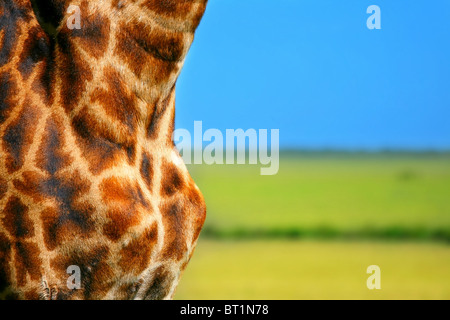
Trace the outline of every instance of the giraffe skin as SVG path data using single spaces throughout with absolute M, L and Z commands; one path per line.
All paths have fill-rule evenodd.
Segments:
M 171 299 L 181 276 L 193 253 L 206 216 L 206 207 L 202 194 L 190 176 L 172 141 L 175 110 L 175 84 L 208 0 L 0 0 L 0 299 Z M 81 14 L 81 29 L 72 29 L 67 26 L 69 4 L 79 6 Z M 80 271 L 81 288 L 70 289 L 67 283 L 69 266 L 77 266 Z

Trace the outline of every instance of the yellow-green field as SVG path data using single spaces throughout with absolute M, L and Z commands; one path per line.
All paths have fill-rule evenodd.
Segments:
M 272 176 L 259 176 L 259 166 L 240 165 L 190 166 L 190 171 L 205 197 L 208 208 L 207 218 L 196 252 L 181 280 L 176 299 L 450 299 L 450 154 L 379 154 L 299 153 L 281 155 L 279 174 Z M 381 269 L 381 290 L 369 290 L 366 285 L 368 265 L 378 265 Z
M 183 277 L 176 294 L 175 299 L 450 299 L 450 246 L 430 243 L 337 242 L 323 241 L 212 241 L 206 240 L 201 242 Z M 379 265 L 381 272 L 381 289 L 368 290 L 366 283 L 369 276 L 366 272 L 368 265 Z
M 450 154 L 438 155 L 304 155 L 290 156 L 281 154 L 279 174 L 272 176 L 260 176 L 259 166 L 241 165 L 228 165 L 202 166 L 194 165 L 189 168 L 196 182 L 204 194 L 208 208 L 206 227 L 225 233 L 235 230 L 284 230 L 288 229 L 313 230 L 329 228 L 338 232 L 384 230 L 396 227 L 400 231 L 421 229 L 431 231 L 450 231 Z

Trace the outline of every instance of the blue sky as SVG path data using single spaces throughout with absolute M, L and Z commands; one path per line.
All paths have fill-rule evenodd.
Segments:
M 308 148 L 381 149 L 390 148 L 413 149 L 450 149 L 450 0 L 425 1 L 421 0 L 408 1 L 318 0 L 210 0 L 205 14 L 177 84 L 177 108 L 176 127 L 191 130 L 195 120 L 203 120 L 203 128 L 234 129 L 279 129 L 281 148 Z M 378 5 L 381 10 L 381 30 L 369 30 L 366 25 L 367 9 L 371 5 Z

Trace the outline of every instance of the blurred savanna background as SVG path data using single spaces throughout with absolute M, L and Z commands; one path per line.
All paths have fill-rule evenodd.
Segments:
M 192 131 L 194 121 L 202 121 L 203 129 L 280 129 L 280 160 L 278 174 L 269 176 L 260 174 L 261 165 L 192 164 L 187 166 L 204 195 L 208 208 L 207 219 L 195 253 L 183 276 L 176 294 L 175 299 L 450 299 L 450 59 L 450 5 L 449 1 L 325 0 L 211 0 L 177 85 L 177 110 L 176 127 Z M 380 7 L 381 29 L 369 29 L 366 23 L 372 13 L 365 12 L 371 4 Z M 379 265 L 381 289 L 367 289 L 369 265 Z

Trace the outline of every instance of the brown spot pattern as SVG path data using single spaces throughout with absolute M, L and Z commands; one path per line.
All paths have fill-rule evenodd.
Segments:
M 24 107 L 17 119 L 8 126 L 3 137 L 3 143 L 4 149 L 7 153 L 6 160 L 6 165 L 10 173 L 11 173 L 20 169 L 24 163 L 26 154 L 33 141 L 35 130 L 37 125 L 36 120 L 39 117 L 40 113 L 37 108 L 26 102 Z
M 163 255 L 164 258 L 174 258 L 178 260 L 181 260 L 187 250 L 185 230 L 187 220 L 184 203 L 180 200 L 174 200 L 172 201 L 166 201 L 160 208 L 163 219 L 163 224 L 165 228 L 165 233 Z
M 50 52 L 50 48 L 49 41 L 46 34 L 42 30 L 40 27 L 33 27 L 29 32 L 28 38 L 25 42 L 20 59 L 19 68 L 18 68 L 24 78 L 27 79 L 30 74 L 37 63 L 38 63 L 48 56 Z
M 2 233 L 0 233 L 0 293 L 8 287 L 11 282 L 10 271 L 10 265 L 9 265 L 11 258 L 11 244 L 7 237 Z
M 14 97 L 16 97 L 18 90 L 16 83 L 12 78 L 9 73 L 4 72 L 0 74 L 0 125 L 6 120 L 10 113 L 12 108 L 14 107 Z
M 153 158 L 145 152 L 144 152 L 142 156 L 142 160 L 140 170 L 141 175 L 143 178 L 147 186 L 150 191 L 152 190 L 153 167 Z
M 79 237 L 87 237 L 94 229 L 94 223 L 92 220 L 92 216 L 96 209 L 89 203 L 78 201 L 79 197 L 89 191 L 90 187 L 90 182 L 82 178 L 78 172 L 68 174 L 50 178 L 42 181 L 39 186 L 40 192 L 47 197 L 55 200 L 56 207 L 47 209 L 40 213 L 44 228 L 44 238 L 48 249 L 52 250 L 59 244 L 65 241 L 69 241 Z
M 122 145 L 114 141 L 112 137 L 103 136 L 97 132 L 97 123 L 95 120 L 94 116 L 90 115 L 86 108 L 84 108 L 72 119 L 72 125 L 77 135 L 77 141 L 81 149 L 83 154 L 87 161 L 93 174 L 97 174 L 106 169 L 111 167 L 122 159 L 122 156 L 128 156 Z
M 129 140 L 130 136 L 134 136 L 139 113 L 136 107 L 136 97 L 132 95 L 130 91 L 126 88 L 119 73 L 109 66 L 103 74 L 107 84 L 107 89 L 96 88 L 91 96 L 91 100 L 93 103 L 97 102 L 102 105 L 106 113 L 114 119 L 119 121 L 123 126 L 125 133 L 124 139 Z
M 127 231 L 131 227 L 139 223 L 143 209 L 142 206 L 147 207 L 145 211 L 149 211 L 148 205 L 143 198 L 138 186 L 125 179 L 113 177 L 104 180 L 101 185 L 100 188 L 104 202 L 108 204 L 111 208 L 108 212 L 107 215 L 110 220 L 110 222 L 105 225 L 103 230 L 106 236 L 115 242 L 122 237 Z
M 110 287 L 112 281 L 114 281 L 113 277 L 114 273 L 108 262 L 110 254 L 107 246 L 99 246 L 90 249 L 84 248 L 75 248 L 68 253 L 52 260 L 51 266 L 59 275 L 60 279 L 66 279 L 67 275 L 66 271 L 69 266 L 74 265 L 79 266 L 81 273 L 81 283 L 82 299 L 98 299 L 102 297 Z M 58 299 L 67 299 L 78 290 L 69 291 L 65 288 L 58 293 Z
M 29 2 L 19 1 L 0 1 L 0 10 L 2 13 L 0 16 L 0 30 L 4 30 L 4 36 L 0 45 L 0 66 L 5 65 L 9 61 L 17 43 L 18 37 L 20 35 L 19 30 L 19 24 L 26 24 L 30 19 L 31 6 Z
M 146 269 L 149 264 L 152 251 L 157 240 L 157 234 L 158 232 L 156 222 L 151 227 L 147 228 L 140 237 L 134 239 L 126 246 L 121 250 L 121 260 L 118 262 L 122 269 L 126 272 L 133 270 L 138 274 L 142 272 Z
M 75 41 L 78 40 L 80 46 L 93 57 L 98 59 L 103 56 L 107 48 L 110 35 L 110 21 L 97 12 L 94 13 L 84 14 L 81 20 L 81 28 L 71 30 L 71 36 Z M 88 6 L 88 2 L 83 2 L 80 7 L 80 12 L 85 13 L 89 12 Z
M 74 298 L 101 299 L 121 275 L 131 280 L 122 286 L 129 296 L 135 294 L 143 282 L 132 283 L 151 263 L 151 257 L 158 238 L 158 224 L 137 227 L 145 214 L 152 214 L 152 208 L 137 182 L 131 178 L 112 177 L 101 182 L 99 188 L 102 206 L 94 206 L 94 199 L 81 200 L 82 196 L 91 194 L 91 181 L 79 169 L 73 148 L 78 148 L 94 176 L 111 166 L 127 163 L 137 166 L 147 188 L 152 192 L 154 170 L 162 170 L 162 182 L 159 196 L 165 197 L 160 206 L 165 232 L 162 259 L 179 260 L 186 256 L 187 228 L 195 227 L 194 234 L 196 239 L 204 220 L 204 202 L 191 183 L 172 163 L 164 162 L 162 168 L 154 168 L 152 149 L 137 155 L 137 126 L 146 124 L 147 138 L 154 139 L 160 131 L 160 126 L 174 93 L 174 87 L 169 97 L 157 97 L 145 114 L 141 114 L 136 86 L 128 84 L 113 67 L 104 67 L 103 87 L 96 85 L 90 97 L 86 97 L 87 86 L 92 83 L 94 66 L 87 64 L 79 48 L 95 59 L 102 59 L 109 43 L 111 23 L 118 23 L 116 54 L 140 77 L 138 85 L 150 85 L 152 90 L 166 89 L 167 83 L 178 69 L 189 44 L 186 39 L 189 27 L 196 28 L 207 1 L 199 0 L 150 0 L 139 3 L 159 17 L 157 23 L 148 23 L 134 19 L 112 21 L 102 12 L 89 12 L 88 1 L 81 0 L 82 28 L 70 30 L 63 25 L 58 33 L 52 33 L 52 29 L 62 21 L 70 0 L 37 0 L 33 2 L 36 12 L 32 10 L 30 1 L 22 0 L 0 1 L 0 126 L 13 114 L 15 118 L 5 127 L 0 141 L 5 172 L 0 172 L 0 199 L 2 203 L 0 225 L 0 295 L 12 298 L 39 299 L 43 260 L 51 250 L 55 253 L 49 272 L 56 272 L 56 278 L 67 279 L 67 266 L 78 265 L 82 272 L 82 290 L 76 292 L 49 283 L 51 298 L 65 299 Z M 151 285 L 145 290 L 147 299 L 160 299 L 166 297 L 174 280 L 174 274 L 166 265 L 156 269 Z M 107 245 L 99 244 L 95 238 L 99 230 L 120 246 L 127 240 L 126 244 L 112 256 Z M 36 241 L 35 219 L 40 219 L 46 251 L 42 252 Z M 89 103 L 103 107 L 111 123 L 98 121 Z M 137 4 L 134 0 L 123 1 L 111 0 L 115 12 Z M 45 124 L 38 121 L 44 113 L 49 115 L 39 142 L 35 134 L 37 125 Z M 67 145 L 67 135 L 75 135 L 76 146 Z M 38 152 L 29 157 L 30 146 L 34 143 L 38 144 Z M 16 288 L 11 288 L 11 269 L 15 269 Z M 171 28 L 176 23 L 185 30 L 181 32 Z M 30 171 L 30 165 L 35 165 L 42 172 Z M 173 130 L 173 113 L 168 131 Z M 21 91 L 29 87 L 34 95 Z M 74 114 L 74 107 L 82 107 L 78 114 Z M 35 12 L 39 15 L 40 27 L 36 22 Z M 65 123 L 68 119 L 72 127 L 67 129 Z M 19 37 L 23 46 L 17 47 Z M 63 106 L 65 113 L 58 114 Z M 43 112 L 38 108 L 49 107 Z M 194 5 L 197 12 L 192 16 Z M 53 25 L 44 27 L 49 22 Z
M 38 281 L 41 277 L 41 273 L 40 269 L 42 264 L 42 262 L 39 256 L 39 248 L 35 243 L 26 241 L 17 241 L 14 246 L 15 246 L 15 262 L 17 283 L 22 286 L 26 284 L 26 276 L 29 275 L 32 280 Z
M 47 121 L 44 135 L 43 136 L 40 147 L 40 152 L 38 153 L 36 158 L 37 166 L 48 173 L 54 175 L 58 171 L 67 166 L 70 165 L 73 159 L 63 151 L 65 146 L 63 132 L 63 126 L 55 118 L 51 117 Z
M 179 171 L 177 167 L 173 164 L 168 162 L 164 162 L 161 169 L 162 173 L 161 195 L 162 194 L 166 196 L 171 196 L 178 192 L 183 191 L 181 190 L 184 186 L 184 180 L 183 176 Z
M 163 265 L 155 270 L 153 275 L 153 279 L 145 294 L 145 300 L 160 300 L 166 297 L 171 289 L 171 285 L 174 279 L 173 274 L 168 271 Z
M 157 0 L 148 0 L 143 3 L 143 6 L 150 10 L 155 12 L 158 16 L 164 16 L 181 21 L 186 21 L 187 16 L 191 14 L 194 4 L 200 5 L 196 14 L 193 18 L 191 24 L 191 30 L 194 30 L 198 25 L 204 12 L 206 6 L 207 0 L 163 0 L 165 1 Z
M 93 76 L 88 64 L 82 59 L 81 55 L 77 51 L 76 46 L 73 42 L 71 30 L 64 28 L 58 33 L 57 42 L 59 50 L 57 58 L 59 59 L 60 63 L 61 81 L 62 79 L 61 88 L 62 104 L 67 112 L 71 112 L 78 103 L 80 98 L 84 93 L 88 82 L 92 81 Z
M 2 200 L 6 193 L 7 189 L 8 188 L 7 183 L 4 179 L 0 177 L 0 200 Z
M 34 236 L 34 229 L 32 220 L 28 217 L 29 208 L 23 204 L 21 200 L 13 195 L 8 201 L 4 209 L 4 217 L 2 220 L 3 225 L 9 233 L 17 239 L 22 238 L 28 238 Z
M 177 33 L 168 36 L 167 31 L 163 32 L 157 29 L 153 29 L 146 24 L 135 21 L 128 23 L 123 23 L 119 26 L 122 31 L 118 36 L 118 45 L 115 51 L 128 65 L 139 78 L 142 74 L 143 66 L 152 66 L 151 72 L 145 76 L 150 77 L 149 82 L 156 85 L 166 81 L 173 71 L 178 68 L 178 62 L 184 49 L 183 34 Z
M 158 137 L 158 133 L 160 132 L 160 127 L 163 117 L 168 109 L 170 108 L 170 104 L 172 97 L 175 93 L 175 87 L 173 87 L 170 93 L 162 102 L 157 104 L 152 114 L 151 120 L 147 128 L 147 134 L 148 138 L 154 140 Z M 175 118 L 173 113 L 171 116 L 172 121 L 169 130 L 174 129 L 174 124 Z M 172 141 L 172 137 L 167 137 L 170 142 Z M 169 131 L 172 132 L 174 131 Z
M 20 192 L 32 198 L 36 202 L 43 201 L 43 196 L 40 190 L 40 182 L 44 181 L 44 177 L 39 173 L 32 171 L 26 171 L 22 173 L 22 180 L 16 179 L 13 182 L 14 187 Z

